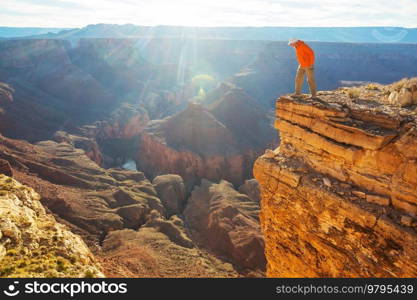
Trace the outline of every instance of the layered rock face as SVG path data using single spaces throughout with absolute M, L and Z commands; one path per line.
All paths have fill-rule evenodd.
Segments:
M 19 183 L 8 176 L 0 175 L 0 259 L 1 263 L 0 272 L 0 277 L 103 277 L 102 268 L 81 238 L 69 231 L 67 227 L 56 222 L 55 218 L 46 212 L 40 201 L 40 196 L 32 189 Z
M 417 122 L 415 107 L 402 108 L 385 104 L 386 96 L 380 89 L 374 87 L 373 91 L 362 89 L 358 98 L 351 99 L 343 90 L 319 93 L 320 100 L 299 99 L 283 96 L 276 103 L 276 128 L 280 131 L 281 145 L 274 151 L 269 150 L 255 162 L 254 174 L 260 183 L 262 196 L 260 218 L 265 240 L 268 277 L 415 277 L 417 273 Z

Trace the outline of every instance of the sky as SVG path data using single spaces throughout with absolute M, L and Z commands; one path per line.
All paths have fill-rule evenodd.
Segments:
M 156 25 L 211 26 L 314 26 L 324 27 L 347 26 L 388 26 L 417 27 L 417 0 L 347 0 L 343 1 L 331 0 L 146 0 L 8 0 L 0 0 L 0 26 L 25 27 L 81 27 L 91 24 L 104 23 L 117 24 Z

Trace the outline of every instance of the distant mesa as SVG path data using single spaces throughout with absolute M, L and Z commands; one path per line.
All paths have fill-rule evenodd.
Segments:
M 17 37 L 70 39 L 71 40 L 83 38 L 189 38 L 243 40 L 287 41 L 294 36 L 310 41 L 359 43 L 415 43 L 417 40 L 416 33 L 416 29 L 411 28 L 391 27 L 196 27 L 174 26 L 142 26 L 130 24 L 121 25 L 111 24 L 93 24 L 80 28 L 67 29 L 63 28 L 24 28 L 0 27 L 0 37 L 4 37 L 8 38 Z

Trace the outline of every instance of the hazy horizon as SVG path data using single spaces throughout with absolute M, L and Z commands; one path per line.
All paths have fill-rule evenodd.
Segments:
M 135 23 L 95 23 L 87 24 L 83 26 L 74 27 L 56 26 L 14 26 L 2 25 L 0 22 L 0 27 L 7 28 L 28 28 L 51 29 L 79 29 L 84 28 L 88 26 L 105 25 L 111 25 L 124 26 L 128 25 L 148 27 L 187 27 L 194 28 L 192 27 L 200 28 L 198 27 L 205 28 L 380 28 L 382 27 L 392 29 L 398 28 L 411 29 L 417 29 L 417 27 L 395 26 L 342 26 L 272 26 L 238 26 L 240 25 L 232 26 L 234 25 L 226 26 L 205 26 L 183 25 L 170 25 L 160 24 L 150 25 Z
M 82 0 L 3 0 L 0 14 L 1 26 L 10 27 L 33 27 L 78 28 L 93 24 L 132 24 L 140 26 L 157 26 L 226 27 L 382 27 L 396 27 L 415 28 L 415 21 L 417 17 L 417 1 L 409 0 L 385 1 L 383 6 L 379 1 L 373 0 L 369 1 L 353 0 L 348 3 L 340 3 L 328 0 L 296 0 L 292 1 L 284 0 L 232 0 L 226 1 L 214 0 L 209 2 L 198 0 L 178 0 L 174 1 L 156 0 L 149 2 L 139 3 L 133 0 L 92 0 L 87 2 Z

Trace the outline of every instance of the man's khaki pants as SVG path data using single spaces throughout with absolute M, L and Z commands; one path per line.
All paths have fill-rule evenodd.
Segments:
M 316 97 L 317 93 L 316 84 L 314 74 L 314 66 L 308 67 L 303 67 L 299 66 L 297 70 L 295 81 L 295 94 L 301 94 L 302 87 L 304 82 L 304 77 L 306 73 L 307 76 L 307 80 L 312 97 Z

